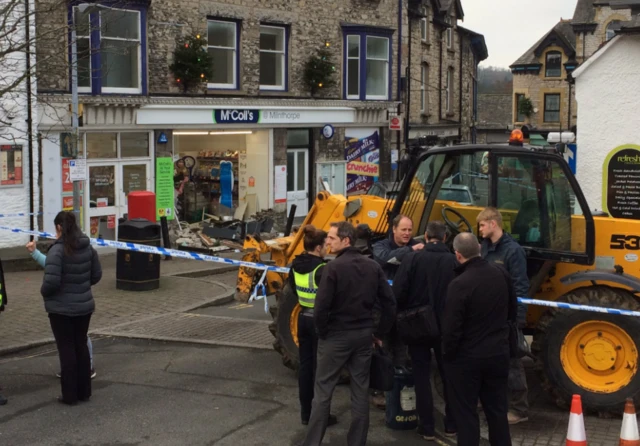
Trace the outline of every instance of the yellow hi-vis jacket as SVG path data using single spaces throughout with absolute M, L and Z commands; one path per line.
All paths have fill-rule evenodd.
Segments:
M 296 291 L 299 299 L 299 303 L 302 307 L 309 308 L 314 308 L 315 304 L 315 299 L 318 288 L 315 279 L 316 270 L 325 265 L 324 263 L 314 269 L 312 272 L 305 274 L 298 273 L 293 270 L 294 279 L 296 286 Z

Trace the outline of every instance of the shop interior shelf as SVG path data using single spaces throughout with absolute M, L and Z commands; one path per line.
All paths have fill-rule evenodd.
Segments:
M 196 158 L 200 160 L 211 161 L 238 161 L 238 157 L 204 157 L 199 156 Z

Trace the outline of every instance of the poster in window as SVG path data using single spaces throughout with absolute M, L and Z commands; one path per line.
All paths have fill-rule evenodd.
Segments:
M 73 183 L 70 176 L 70 169 L 69 162 L 71 158 L 62 158 L 62 174 L 63 192 L 73 192 Z
M 106 207 L 115 206 L 116 202 L 115 185 L 115 166 L 111 165 L 106 166 L 93 166 L 89 167 L 89 175 L 90 207 Z
M 380 174 L 379 157 L 380 159 L 380 143 L 379 134 L 377 130 L 367 133 L 363 136 L 363 131 L 353 130 L 347 130 L 345 137 L 345 158 L 347 162 L 347 195 L 363 194 L 377 181 Z
M 22 147 L 21 145 L 0 145 L 0 152 L 2 167 L 0 185 L 19 185 L 23 184 Z

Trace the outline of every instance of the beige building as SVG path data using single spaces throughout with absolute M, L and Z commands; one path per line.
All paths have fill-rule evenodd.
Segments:
M 517 127 L 525 125 L 544 134 L 550 131 L 572 130 L 577 123 L 577 107 L 574 84 L 571 74 L 578 66 L 590 57 L 604 44 L 614 36 L 621 23 L 630 19 L 631 11 L 628 6 L 623 6 L 620 1 L 578 0 L 573 18 L 568 20 L 561 20 L 510 67 L 514 76 L 512 122 Z

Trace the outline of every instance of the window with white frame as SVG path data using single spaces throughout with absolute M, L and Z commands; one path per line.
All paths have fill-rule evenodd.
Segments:
M 421 42 L 427 42 L 428 38 L 428 23 L 427 18 L 422 18 L 420 21 Z
M 346 66 L 344 77 L 345 87 L 345 94 L 348 99 L 373 100 L 388 100 L 390 95 L 390 60 L 391 56 L 390 37 L 383 35 L 371 35 L 368 28 L 366 31 L 350 33 L 346 33 L 345 40 L 346 49 L 344 62 Z
M 360 96 L 360 43 L 361 37 L 358 35 L 349 35 L 347 38 L 347 75 L 346 73 L 347 85 L 346 91 L 348 99 L 358 99 Z
M 453 21 L 450 16 L 445 19 L 447 20 L 445 20 L 448 26 L 446 32 L 446 38 L 447 48 L 451 49 L 453 44 Z
M 446 109 L 447 113 L 453 113 L 453 83 L 454 73 L 452 68 L 447 69 L 447 76 L 445 92 L 445 101 Z
M 237 88 L 237 26 L 236 22 L 216 20 L 208 20 L 207 27 L 208 51 L 211 57 L 213 66 L 213 75 L 208 84 L 208 88 L 218 88 L 233 89 Z
M 421 93 L 420 109 L 422 114 L 428 114 L 428 65 L 422 63 L 421 68 L 421 83 L 420 87 Z
M 285 90 L 286 70 L 286 28 L 282 27 L 262 25 L 260 28 L 260 88 L 264 90 Z
M 100 93 L 114 93 L 137 94 L 142 93 L 143 60 L 143 51 L 141 15 L 140 11 L 110 8 L 104 7 L 97 12 L 81 13 L 74 6 L 74 23 L 76 27 L 78 58 L 78 81 L 79 91 L 83 92 L 91 91 L 93 86 Z M 92 24 L 96 24 L 97 33 L 92 33 Z M 92 53 L 90 47 L 96 47 L 100 50 Z M 98 42 L 91 42 L 92 38 L 97 38 Z M 98 80 L 98 85 L 93 85 L 94 80 Z

